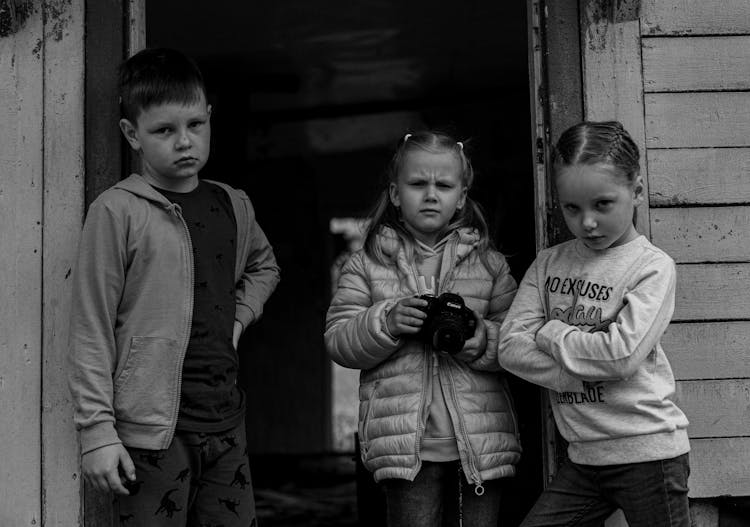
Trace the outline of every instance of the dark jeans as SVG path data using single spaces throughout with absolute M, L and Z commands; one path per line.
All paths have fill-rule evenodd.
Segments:
M 474 485 L 467 482 L 458 461 L 452 462 L 423 462 L 421 470 L 413 482 L 401 479 L 387 479 L 382 482 L 385 491 L 387 511 L 387 527 L 452 527 L 461 525 L 460 518 L 464 527 L 497 527 L 500 507 L 501 487 L 499 480 L 486 481 L 482 483 L 485 493 L 479 497 L 475 492 Z
M 255 507 L 247 453 L 244 419 L 237 428 L 223 433 L 204 433 L 178 432 L 168 449 L 158 451 L 127 448 L 136 468 L 136 483 L 130 486 L 131 496 L 119 496 L 116 500 L 117 525 L 124 527 L 195 527 L 209 525 L 221 525 L 227 527 L 254 527 L 257 523 L 255 516 Z
M 564 463 L 548 488 L 544 491 L 523 522 L 521 527 L 574 527 L 600 527 L 609 515 L 618 508 L 622 509 L 630 527 L 690 527 L 687 484 L 689 473 L 688 453 L 672 459 L 649 462 L 604 466 L 579 465 L 568 460 Z

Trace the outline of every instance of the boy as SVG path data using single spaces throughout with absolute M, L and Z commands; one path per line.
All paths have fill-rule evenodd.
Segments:
M 245 395 L 236 383 L 238 367 L 237 343 L 243 330 L 260 317 L 263 306 L 279 281 L 279 271 L 270 244 L 254 217 L 253 207 L 245 193 L 219 183 L 199 179 L 199 172 L 208 159 L 210 139 L 210 112 L 202 77 L 196 65 L 181 53 L 166 49 L 149 49 L 134 55 L 120 67 L 121 112 L 120 129 L 141 160 L 141 174 L 134 174 L 103 193 L 90 206 L 82 234 L 78 266 L 74 278 L 69 381 L 75 407 L 75 424 L 80 433 L 83 475 L 95 489 L 115 493 L 119 517 L 129 525 L 154 527 L 217 524 L 247 527 L 256 523 L 248 463 L 244 421 Z

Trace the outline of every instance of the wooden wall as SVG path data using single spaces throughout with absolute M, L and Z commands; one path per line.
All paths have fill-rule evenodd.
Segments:
M 0 342 L 0 526 L 72 526 L 80 523 L 78 455 L 64 370 L 69 304 L 69 281 L 83 214 L 83 0 L 4 1 L 0 14 L 0 198 Z
M 750 332 L 750 120 L 750 5 L 747 1 L 653 0 L 645 3 L 642 18 L 642 39 L 644 106 L 653 241 L 667 251 L 678 263 L 677 309 L 664 344 L 669 351 L 678 380 L 678 399 L 691 421 L 690 431 L 693 448 L 692 496 L 750 495 L 750 366 L 747 359 Z
M 641 148 L 650 204 L 639 214 L 639 229 L 673 257 L 678 265 L 677 306 L 672 323 L 663 342 L 677 378 L 677 399 L 691 421 L 691 497 L 738 496 L 750 494 L 750 363 L 747 359 L 750 337 L 750 91 L 750 3 L 744 0 L 633 0 L 614 3 L 594 0 L 583 2 L 584 77 L 586 116 L 591 119 L 617 118 L 623 122 Z

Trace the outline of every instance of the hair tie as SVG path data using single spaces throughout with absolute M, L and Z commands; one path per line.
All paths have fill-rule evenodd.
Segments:
M 457 141 L 457 144 L 463 152 L 464 147 L 463 142 L 459 141 Z
M 408 133 L 406 134 L 405 135 L 403 139 L 403 142 L 405 142 L 413 135 L 410 133 Z

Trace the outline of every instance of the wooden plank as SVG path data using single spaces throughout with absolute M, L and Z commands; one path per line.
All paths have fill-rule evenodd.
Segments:
M 669 326 L 662 340 L 662 345 L 669 359 L 676 379 L 681 380 L 712 378 L 711 379 L 750 377 L 750 361 L 746 360 L 750 352 L 750 344 L 747 337 L 750 333 L 750 322 L 744 321 L 725 322 L 674 323 Z
M 85 126 L 86 203 L 87 207 L 101 192 L 119 181 L 124 169 L 122 136 L 117 124 L 120 117 L 118 98 L 118 67 L 124 55 L 125 38 L 122 21 L 125 11 L 123 3 L 128 0 L 99 0 L 86 3 L 86 73 Z
M 728 206 L 726 207 L 704 207 L 658 208 L 651 211 L 652 226 L 651 230 L 653 243 L 668 253 L 678 263 L 723 262 L 741 262 L 750 261 L 750 206 Z
M 126 37 L 123 21 L 127 15 L 126 0 L 98 0 L 85 2 L 85 85 L 85 203 L 86 207 L 103 191 L 116 183 L 129 166 L 129 160 L 123 154 L 123 140 L 117 123 L 120 117 L 117 82 L 117 69 L 124 55 Z M 84 485 L 83 493 L 84 505 L 84 526 L 89 527 L 107 527 L 112 524 L 112 512 L 111 499 L 108 495 L 96 492 L 88 485 Z
M 746 320 L 750 319 L 750 264 L 682 264 L 677 266 L 676 305 L 673 321 L 691 321 Z
M 641 167 L 647 196 L 649 182 L 645 151 L 646 140 L 643 107 L 643 86 L 639 19 L 637 15 L 640 0 L 627 0 L 617 3 L 617 12 L 611 13 L 613 3 L 606 0 L 585 0 L 582 4 L 584 107 L 585 118 L 589 120 L 619 120 L 633 138 L 641 153 Z M 649 207 L 638 207 L 637 212 L 638 232 L 650 237 Z
M 44 36 L 41 9 L 37 6 L 23 13 L 27 17 L 0 40 L 0 170 L 0 320 L 0 444 L 2 448 L 2 461 L 0 465 L 0 526 L 26 526 L 41 525 L 41 448 L 40 444 L 41 344 L 42 212 L 43 84 L 43 60 Z
M 692 439 L 690 456 L 691 472 L 689 482 L 690 491 L 689 496 L 693 498 L 704 498 L 731 495 L 738 496 L 745 496 L 750 495 L 750 437 L 739 438 Z
M 643 38 L 642 45 L 644 90 L 648 92 L 673 91 L 726 90 L 741 90 L 750 89 L 750 35 L 737 36 L 654 38 Z
M 129 57 L 146 47 L 146 0 L 128 0 L 127 8 L 128 14 L 127 52 Z
M 536 136 L 533 147 L 535 153 L 536 183 L 537 245 L 538 249 L 560 243 L 571 238 L 560 209 L 553 197 L 553 185 L 550 168 L 547 164 L 551 148 L 564 130 L 582 120 L 584 116 L 581 53 L 580 42 L 580 22 L 577 2 L 534 2 L 544 6 L 536 8 L 543 13 L 535 13 L 540 35 L 532 34 L 536 39 L 530 46 L 530 52 L 539 55 L 534 64 L 534 75 L 531 82 L 534 97 L 532 108 L 538 107 L 534 128 Z M 530 14 L 529 20 L 534 20 Z M 540 160 L 545 166 L 540 166 Z
M 709 149 L 649 149 L 647 153 L 650 184 L 650 206 L 699 204 L 725 204 L 750 203 L 750 180 L 747 176 L 750 171 L 750 148 L 731 148 L 721 149 L 711 148 Z
M 750 379 L 724 379 L 720 380 L 703 380 L 677 381 L 675 400 L 677 404 L 684 412 L 690 421 L 689 432 L 691 438 L 704 438 L 750 436 Z
M 648 148 L 655 148 L 750 146 L 750 92 L 706 92 L 702 93 L 662 93 L 645 95 L 646 141 Z
M 681 35 L 714 34 L 731 34 L 750 33 L 750 3 L 745 0 L 725 0 L 717 1 L 695 0 L 642 0 L 641 7 L 642 31 L 644 35 Z
M 570 236 L 560 210 L 552 196 L 553 181 L 549 163 L 549 156 L 552 145 L 562 131 L 583 118 L 580 50 L 579 20 L 576 2 L 557 2 L 549 3 L 535 0 L 527 3 L 530 103 L 534 178 L 536 250 L 561 242 Z M 566 445 L 558 436 L 548 397 L 541 397 L 539 408 L 542 417 L 541 421 L 539 446 L 542 457 L 541 469 L 542 485 L 546 487 L 551 481 L 558 468 L 559 460 L 564 459 Z
M 45 34 L 54 36 L 46 39 L 44 49 L 44 201 L 43 250 L 43 326 L 42 472 L 42 513 L 44 527 L 80 526 L 82 519 L 79 448 L 72 418 L 72 406 L 66 379 L 66 364 L 70 302 L 70 278 L 75 260 L 83 213 L 84 175 L 83 159 L 84 73 L 84 0 L 46 0 Z

